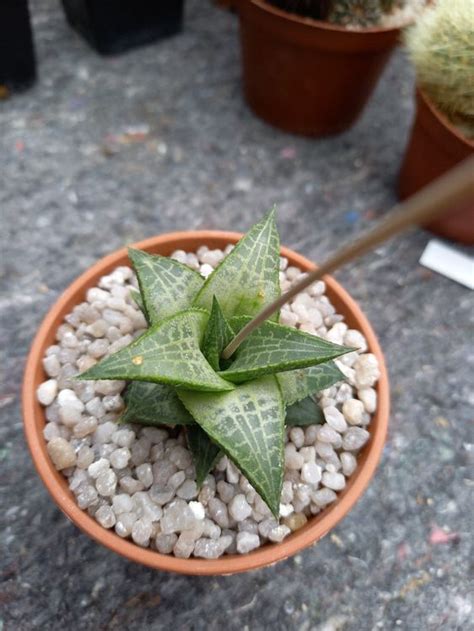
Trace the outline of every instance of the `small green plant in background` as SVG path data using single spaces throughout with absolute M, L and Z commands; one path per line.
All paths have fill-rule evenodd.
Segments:
M 195 463 L 197 482 L 201 484 L 221 453 L 226 454 L 248 479 L 274 514 L 278 516 L 283 477 L 285 424 L 302 425 L 318 422 L 318 408 L 311 396 L 344 378 L 332 360 L 354 349 L 337 345 L 301 331 L 267 320 L 250 334 L 229 360 L 221 360 L 221 353 L 241 328 L 279 295 L 279 239 L 273 211 L 249 231 L 206 280 L 195 271 L 170 258 L 151 255 L 139 250 L 129 250 L 129 256 L 137 275 L 140 291 L 134 296 L 149 324 L 147 331 L 127 347 L 107 357 L 81 375 L 86 380 L 118 379 L 130 382 L 124 396 L 126 408 L 121 421 L 151 425 L 183 425 Z
M 406 5 L 406 0 L 267 0 L 272 4 L 288 12 L 345 26 L 349 25 L 363 27 L 375 26 L 380 23 L 384 15 L 389 14 L 397 8 L 401 8 Z
M 437 0 L 420 18 L 415 25 L 406 31 L 405 40 L 410 56 L 416 70 L 418 83 L 437 107 L 457 124 L 466 136 L 474 138 L 474 0 Z

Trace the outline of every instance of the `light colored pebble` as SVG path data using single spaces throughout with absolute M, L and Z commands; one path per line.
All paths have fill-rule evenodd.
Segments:
M 287 516 L 282 519 L 282 523 L 289 528 L 289 530 L 293 532 L 297 530 L 307 523 L 307 518 L 304 513 L 300 512 L 301 513 L 292 513 L 291 515 Z
M 260 545 L 260 539 L 258 534 L 253 534 L 249 532 L 243 532 L 237 533 L 237 552 L 240 554 L 245 554 L 259 547 Z
M 230 515 L 235 521 L 239 522 L 244 520 L 251 515 L 252 511 L 251 507 L 248 503 L 244 494 L 236 494 L 231 500 L 228 506 L 228 510 Z
M 190 500 L 196 498 L 198 493 L 196 482 L 194 480 L 186 479 L 176 491 L 176 495 L 181 498 L 186 500 Z
M 343 403 L 342 410 L 345 418 L 349 424 L 354 425 L 358 425 L 362 424 L 364 411 L 365 411 L 363 402 L 357 399 L 349 399 Z
M 157 550 L 162 554 L 169 554 L 172 552 L 175 545 L 179 537 L 175 533 L 165 534 L 161 533 L 156 536 L 155 543 Z
M 132 538 L 135 543 L 145 548 L 148 544 L 152 533 L 152 524 L 148 519 L 144 518 L 139 518 L 133 525 L 131 533 Z
M 128 513 L 133 511 L 134 507 L 134 503 L 131 497 L 127 494 L 119 493 L 114 496 L 112 500 L 112 507 L 116 515 L 120 515 L 122 513 Z
M 150 463 L 143 463 L 136 468 L 136 472 L 137 478 L 141 481 L 145 488 L 149 488 L 153 483 L 153 476 L 152 467 Z
M 342 452 L 340 455 L 340 459 L 342 466 L 342 470 L 345 476 L 348 477 L 354 472 L 357 466 L 357 460 L 355 456 L 350 452 Z
M 74 466 L 76 463 L 76 455 L 74 449 L 68 441 L 61 437 L 54 438 L 48 443 L 47 448 L 48 453 L 56 469 L 61 470 Z
M 114 450 L 111 454 L 109 459 L 112 466 L 116 469 L 124 469 L 128 464 L 131 456 L 129 448 L 123 447 Z M 151 471 L 151 465 L 150 468 Z
M 290 439 L 297 449 L 299 449 L 303 447 L 305 438 L 304 431 L 301 427 L 292 427 L 289 433 Z
M 113 470 L 108 469 L 97 477 L 96 482 L 96 489 L 100 495 L 108 497 L 114 494 L 117 483 L 117 477 Z
M 116 518 L 114 513 L 112 509 L 109 505 L 103 505 L 97 510 L 95 514 L 95 518 L 103 527 L 108 529 L 113 527 L 116 522 Z
M 337 499 L 337 495 L 332 489 L 328 488 L 323 488 L 316 491 L 312 494 L 312 498 L 315 504 L 316 504 L 320 507 L 323 507 L 331 503 Z
M 344 433 L 342 445 L 343 449 L 348 451 L 352 451 L 357 450 L 364 446 L 368 440 L 370 436 L 369 431 L 359 427 L 355 426 L 350 428 Z
M 341 412 L 334 406 L 330 406 L 328 407 L 324 407 L 323 411 L 326 422 L 331 428 L 338 432 L 344 432 L 347 428 L 347 424 L 346 420 Z
M 282 524 L 270 530 L 268 537 L 269 540 L 276 543 L 280 543 L 291 531 L 289 527 L 283 524 Z
M 338 491 L 344 489 L 346 484 L 344 475 L 342 473 L 325 471 L 322 475 L 322 484 L 326 487 L 333 490 Z
M 367 413 L 371 414 L 375 412 L 377 404 L 377 394 L 374 388 L 368 387 L 363 387 L 358 390 L 358 397 L 362 402 L 364 406 Z
M 317 484 L 321 479 L 322 472 L 320 467 L 314 462 L 306 462 L 302 468 L 301 475 L 301 479 L 305 482 L 309 484 Z

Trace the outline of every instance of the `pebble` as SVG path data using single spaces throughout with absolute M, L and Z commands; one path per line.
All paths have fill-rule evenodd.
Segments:
M 112 528 L 116 522 L 116 518 L 114 513 L 112 509 L 109 505 L 102 505 L 96 512 L 94 516 L 97 521 L 105 528 Z
M 131 455 L 130 451 L 127 447 L 123 447 L 114 450 L 111 454 L 109 459 L 112 466 L 116 469 L 124 469 L 128 465 Z M 151 471 L 151 465 L 150 468 Z
M 259 547 L 260 545 L 260 539 L 258 534 L 253 534 L 249 532 L 244 532 L 237 533 L 237 540 L 236 544 L 237 548 L 237 552 L 240 554 L 245 554 Z
M 371 414 L 375 412 L 377 404 L 377 393 L 373 388 L 369 387 L 359 388 L 357 395 L 362 402 L 367 413 Z
M 357 427 L 351 427 L 345 432 L 343 437 L 342 446 L 344 450 L 352 451 L 357 450 L 363 447 L 368 440 L 370 436 L 369 432 L 363 428 Z
M 284 524 L 281 524 L 276 527 L 271 529 L 268 535 L 269 540 L 276 543 L 280 543 L 291 531 L 289 527 Z
M 344 416 L 349 424 L 354 425 L 360 425 L 362 422 L 365 409 L 363 402 L 357 399 L 351 399 L 346 400 L 343 404 L 342 409 Z
M 117 477 L 113 470 L 109 469 L 99 475 L 96 480 L 96 488 L 99 494 L 103 496 L 111 496 L 114 494 L 117 483 Z
M 193 512 L 185 501 L 181 499 L 174 499 L 164 510 L 160 525 L 163 533 L 168 534 L 175 532 L 179 532 L 190 529 L 194 524 L 196 520 Z
M 322 482 L 324 486 L 330 489 L 337 491 L 344 489 L 346 484 L 345 477 L 342 473 L 325 471 L 322 475 Z
M 306 462 L 302 467 L 301 475 L 301 479 L 306 483 L 316 485 L 321 479 L 322 471 L 320 466 L 313 462 Z
M 72 467 L 76 464 L 76 455 L 74 449 L 68 441 L 61 437 L 54 438 L 48 443 L 47 448 L 48 453 L 56 469 L 61 470 Z
M 169 554 L 172 552 L 175 545 L 179 537 L 174 533 L 166 534 L 161 533 L 156 536 L 155 543 L 157 550 L 162 554 Z
M 374 387 L 380 373 L 375 356 L 369 352 L 365 338 L 358 330 L 348 328 L 324 294 L 326 289 L 323 281 L 316 282 L 281 310 L 280 320 L 283 324 L 358 349 L 335 361 L 348 380 L 317 394 L 326 423 L 288 429 L 285 450 L 285 469 L 278 523 L 252 486 L 228 458 L 222 457 L 212 474 L 208 475 L 201 489 L 197 488 L 193 463 L 183 433 L 170 433 L 165 427 L 116 426 L 123 404 L 124 381 L 76 382 L 75 375 L 127 344 L 144 330 L 147 322 L 129 296 L 130 286 L 138 287 L 130 267 L 120 267 L 101 279 L 98 286 L 87 291 L 87 301 L 75 307 L 57 331 L 57 342 L 46 350 L 42 365 L 48 379 L 38 387 L 37 398 L 46 408 L 47 423 L 43 432 L 53 464 L 67 476 L 69 486 L 81 508 L 88 511 L 104 528 L 113 528 L 120 537 L 130 537 L 137 545 L 154 547 L 160 553 L 182 557 L 217 558 L 226 552 L 244 554 L 261 546 L 266 540 L 277 543 L 305 524 L 310 516 L 318 513 L 333 502 L 357 467 L 357 452 L 371 436 L 365 428 L 377 406 L 377 394 Z M 196 254 L 177 250 L 173 257 L 208 276 L 223 257 L 223 252 L 203 246 Z M 287 288 L 305 276 L 282 257 L 280 263 L 280 281 L 282 288 Z
M 233 497 L 229 503 L 228 508 L 229 514 L 235 521 L 239 522 L 243 521 L 252 514 L 252 508 L 248 503 L 244 494 L 238 494 Z
M 337 432 L 344 432 L 347 428 L 347 423 L 343 413 L 342 413 L 334 406 L 325 407 L 323 411 L 326 422 L 331 428 Z
M 37 396 L 38 400 L 42 405 L 47 406 L 53 403 L 58 391 L 58 383 L 56 379 L 49 379 L 41 384 L 37 389 Z
M 152 524 L 148 519 L 144 518 L 139 518 L 133 525 L 131 533 L 132 538 L 135 543 L 140 546 L 144 547 L 148 546 L 149 541 L 152 534 Z

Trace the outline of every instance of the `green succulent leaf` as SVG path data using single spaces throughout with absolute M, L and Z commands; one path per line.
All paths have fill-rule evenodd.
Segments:
M 186 391 L 178 392 L 180 399 L 197 422 L 209 436 L 236 465 L 248 479 L 269 507 L 274 515 L 278 516 L 283 473 L 284 420 L 285 412 L 281 392 L 275 377 L 269 376 L 239 385 L 233 392 L 209 394 Z
M 200 350 L 209 315 L 203 310 L 191 309 L 174 315 L 148 329 L 143 335 L 126 347 L 104 359 L 80 375 L 81 379 L 93 380 L 98 379 L 117 379 L 163 383 L 193 390 L 224 391 L 233 389 L 233 385 L 221 378 L 212 368 Z
M 234 336 L 233 331 L 226 320 L 218 301 L 215 296 L 213 299 L 211 314 L 206 329 L 202 346 L 202 352 L 215 371 L 220 371 L 220 356 L 223 350 L 230 342 Z
M 239 242 L 207 279 L 194 300 L 194 305 L 211 310 L 213 298 L 217 298 L 224 314 L 228 318 L 237 315 L 254 315 L 280 295 L 279 275 L 279 237 L 276 227 L 274 215 L 276 211 L 272 210 L 263 220 L 256 224 Z
M 149 317 L 144 304 L 141 294 L 138 290 L 132 289 L 130 291 L 130 295 L 132 299 L 138 307 L 145 317 L 148 323 L 149 325 L 150 323 Z
M 263 323 L 248 336 L 233 355 L 230 367 L 220 373 L 222 377 L 229 381 L 236 383 L 247 381 L 266 374 L 273 374 L 294 369 L 302 368 L 327 362 L 353 350 L 333 343 L 294 328 L 267 321 Z M 230 319 L 230 326 L 236 331 L 240 330 L 251 318 L 245 317 L 239 317 Z
M 136 273 L 145 310 L 149 317 L 150 324 L 155 324 L 189 307 L 205 281 L 199 273 L 171 258 L 157 255 L 151 255 L 143 251 L 129 248 L 128 254 Z
M 306 397 L 300 401 L 289 406 L 286 411 L 285 424 L 288 426 L 303 426 L 323 423 L 324 417 L 321 408 L 314 400 L 312 397 Z
M 122 423 L 136 423 L 150 426 L 159 425 L 184 425 L 195 424 L 194 420 L 181 402 L 174 387 L 164 384 L 133 381 L 127 387 L 124 397 L 126 408 L 120 419 Z
M 219 447 L 215 444 L 198 424 L 195 423 L 186 428 L 186 433 L 188 446 L 193 456 L 194 464 L 196 471 L 196 482 L 198 487 L 201 487 L 206 477 L 213 467 L 221 453 Z
M 279 373 L 277 377 L 285 404 L 290 405 L 320 391 L 330 387 L 335 384 L 345 379 L 343 373 L 339 370 L 334 362 L 331 361 L 326 363 L 303 369 Z

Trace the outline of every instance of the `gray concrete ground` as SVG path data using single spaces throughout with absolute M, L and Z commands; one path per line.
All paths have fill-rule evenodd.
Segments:
M 56 508 L 35 473 L 23 438 L 19 391 L 26 354 L 35 330 L 49 307 L 72 280 L 98 258 L 123 244 L 170 230 L 192 228 L 245 229 L 274 202 L 278 204 L 282 241 L 318 261 L 393 205 L 397 173 L 412 114 L 412 73 L 401 52 L 395 55 L 362 119 L 352 130 L 338 137 L 315 141 L 281 134 L 255 118 L 242 101 L 236 18 L 202 1 L 189 0 L 185 34 L 117 58 L 100 59 L 67 27 L 57 2 L 32 0 L 40 78 L 33 90 L 0 104 L 0 205 L 2 216 L 1 380 L 0 505 L 1 542 L 0 630 L 108 630 L 117 629 L 236 630 L 283 629 L 331 631 L 406 630 L 472 630 L 471 516 L 472 512 L 473 402 L 472 363 L 473 299 L 468 290 L 421 268 L 417 262 L 429 235 L 420 231 L 394 241 L 336 275 L 365 309 L 381 339 L 390 370 L 393 399 L 390 435 L 377 476 L 353 512 L 317 546 L 275 567 L 236 577 L 191 578 L 157 572 L 126 562 L 82 535 Z

